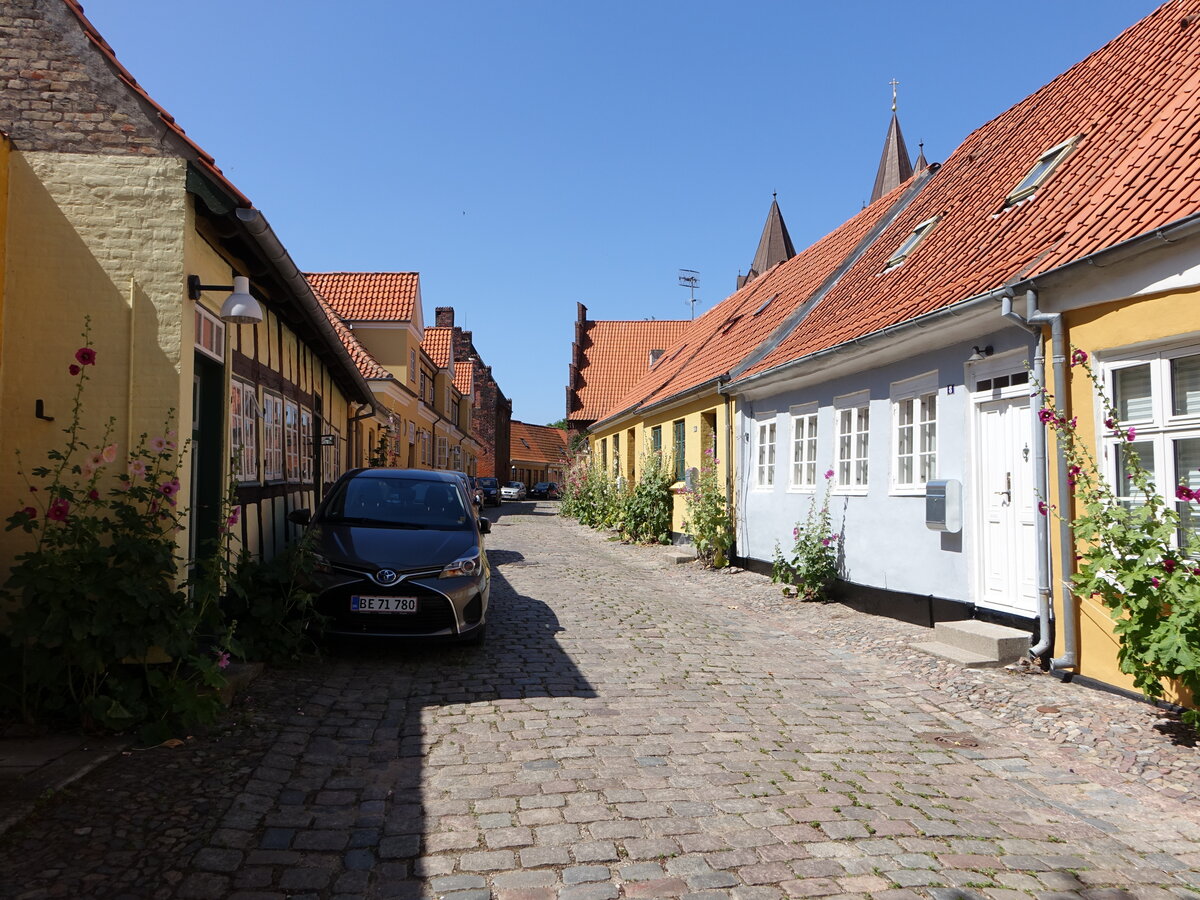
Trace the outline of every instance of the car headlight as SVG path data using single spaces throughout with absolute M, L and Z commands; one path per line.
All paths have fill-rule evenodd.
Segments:
M 445 566 L 438 578 L 464 577 L 472 577 L 478 575 L 481 570 L 480 550 L 476 549 L 468 555 L 464 556 Z

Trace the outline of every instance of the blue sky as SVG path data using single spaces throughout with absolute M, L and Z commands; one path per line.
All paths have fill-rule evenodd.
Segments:
M 725 298 L 752 258 L 774 191 L 798 250 L 857 212 L 870 193 L 890 116 L 891 79 L 899 81 L 899 120 L 911 153 L 941 162 L 970 133 L 1157 8 L 1150 0 L 1009 0 L 1005 2 L 855 3 L 578 0 L 419 0 L 207 0 L 202 5 L 145 0 L 89 0 L 85 11 L 127 67 L 267 217 L 299 266 L 306 271 L 420 271 L 427 321 L 437 306 L 453 306 L 523 421 L 542 424 L 561 418 L 577 301 L 596 319 L 689 318 L 688 290 L 677 283 L 679 268 L 699 270 L 697 316 Z

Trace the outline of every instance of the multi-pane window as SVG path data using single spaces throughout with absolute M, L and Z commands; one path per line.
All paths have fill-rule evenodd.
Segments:
M 869 408 L 866 396 L 856 396 L 835 404 L 837 425 L 836 464 L 837 488 L 845 490 L 865 490 L 868 484 Z
M 654 426 L 651 430 L 651 450 L 656 453 L 661 453 L 662 449 L 662 426 Z
M 311 411 L 301 408 L 299 422 L 300 454 L 300 478 L 303 483 L 311 483 L 313 479 L 313 417 Z
M 615 433 L 612 437 L 612 444 L 613 458 L 612 460 L 614 476 L 619 477 L 621 473 L 620 460 L 620 435 Z
M 288 481 L 300 481 L 300 444 L 299 411 L 298 404 L 288 399 L 284 405 L 284 429 L 286 477 Z
M 602 472 L 607 473 L 608 469 L 608 460 L 607 439 L 601 439 L 599 446 L 600 448 L 600 468 Z
M 325 482 L 331 482 L 340 476 L 342 470 L 341 461 L 341 441 L 340 432 L 335 428 L 326 424 L 329 439 L 328 443 L 322 443 L 322 477 Z
M 1176 504 L 1181 516 L 1183 531 L 1194 534 L 1200 529 L 1199 510 L 1189 501 L 1175 499 L 1175 488 L 1182 483 L 1192 490 L 1200 489 L 1200 348 L 1192 347 L 1141 356 L 1137 359 L 1113 363 L 1107 373 L 1118 421 L 1127 434 L 1132 429 L 1135 439 L 1131 441 L 1119 438 L 1109 429 L 1105 430 L 1104 446 L 1116 494 L 1127 503 L 1138 503 L 1141 499 L 1128 476 L 1132 453 L 1136 453 L 1141 466 L 1150 472 L 1157 491 Z M 1187 533 L 1176 535 L 1177 542 L 1186 543 Z
M 816 484 L 817 422 L 817 411 L 815 407 L 802 410 L 792 410 L 792 458 L 791 487 L 796 488 L 814 488 Z
M 686 437 L 684 420 L 676 420 L 673 424 L 673 454 L 676 481 L 684 481 L 686 473 Z
M 937 392 L 935 376 L 922 376 L 910 381 L 894 384 L 892 388 L 893 420 L 893 460 L 892 489 L 916 491 L 937 475 Z
M 263 391 L 263 448 L 264 478 L 268 481 L 280 481 L 285 477 L 284 466 L 284 406 L 282 398 L 278 395 Z
M 436 468 L 443 469 L 449 468 L 449 446 L 447 437 L 439 435 L 436 439 Z
M 234 477 L 240 482 L 258 481 L 258 453 L 256 419 L 257 406 L 254 386 L 235 378 L 231 382 L 231 445 L 233 456 Z
M 195 349 L 218 361 L 224 361 L 225 324 L 218 318 L 201 307 L 196 305 L 194 319 L 195 332 L 194 341 Z
M 757 487 L 765 487 L 772 486 L 774 482 L 776 427 L 775 421 L 758 423 L 757 434 L 757 452 L 756 483 Z

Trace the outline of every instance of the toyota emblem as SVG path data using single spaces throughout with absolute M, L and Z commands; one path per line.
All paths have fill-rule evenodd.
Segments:
M 391 585 L 397 582 L 400 577 L 398 573 L 391 569 L 384 568 L 377 571 L 373 577 L 378 584 L 385 586 Z

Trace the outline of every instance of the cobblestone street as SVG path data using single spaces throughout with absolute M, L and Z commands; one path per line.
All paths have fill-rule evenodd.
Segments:
M 1200 898 L 1200 808 L 1196 749 L 1178 743 L 1168 717 L 1148 705 L 1037 675 L 961 670 L 907 651 L 922 630 L 830 605 L 796 605 L 759 574 L 715 573 L 669 562 L 665 548 L 628 547 L 556 516 L 552 503 L 505 504 L 488 541 L 494 576 L 490 631 L 483 647 L 344 648 L 318 665 L 268 672 L 233 709 L 224 725 L 175 749 L 132 750 L 87 775 L 0 838 L 0 896 L 129 898 L 440 897 L 468 900 L 841 897 L 902 898 Z

